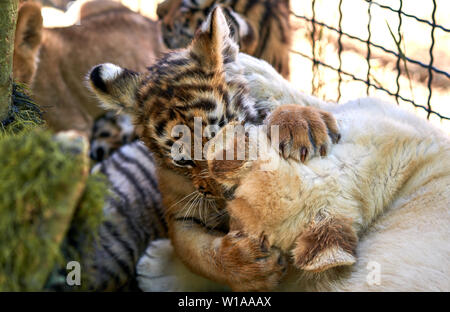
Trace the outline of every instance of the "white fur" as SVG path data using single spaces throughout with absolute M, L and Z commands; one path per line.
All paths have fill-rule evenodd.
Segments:
M 120 67 L 116 65 L 110 63 L 106 63 L 101 65 L 100 73 L 100 77 L 101 77 L 103 81 L 111 81 L 117 78 L 123 71 L 124 70 Z
M 333 146 L 327 157 L 322 158 L 316 157 L 304 165 L 282 160 L 276 151 L 271 150 L 271 162 L 277 162 L 275 176 L 279 178 L 277 195 L 280 201 L 279 209 L 293 212 L 276 233 L 266 232 L 278 246 L 288 250 L 298 233 L 292 231 L 292 223 L 300 225 L 310 210 L 325 211 L 351 217 L 362 237 L 357 249 L 357 261 L 348 279 L 342 280 L 330 274 L 317 275 L 300 272 L 290 274 L 290 280 L 281 285 L 281 290 L 292 290 L 409 291 L 450 291 L 450 138 L 426 121 L 400 109 L 395 105 L 375 99 L 366 98 L 327 108 L 337 119 L 342 137 L 341 142 Z M 380 268 L 380 285 L 371 285 L 367 280 L 370 270 L 365 267 L 371 262 L 375 262 Z M 285 212 L 274 211 L 277 216 Z M 252 181 L 243 180 L 243 185 Z M 235 194 L 239 197 L 239 187 Z
M 291 280 L 283 283 L 279 290 L 364 291 L 417 291 L 421 290 L 450 291 L 450 201 L 447 205 L 447 209 L 438 208 L 431 202 L 426 203 L 419 209 L 406 204 L 416 197 L 421 195 L 413 191 L 413 183 L 407 183 L 401 193 L 385 212 L 369 228 L 361 237 L 357 249 L 357 263 L 352 267 L 351 272 L 334 279 L 297 278 L 293 276 Z M 231 64 L 227 68 L 227 79 L 245 78 L 248 84 L 251 96 L 256 99 L 258 105 L 273 107 L 283 104 L 297 103 L 301 105 L 317 107 L 331 112 L 337 117 L 343 140 L 359 131 L 366 131 L 368 143 L 373 147 L 365 151 L 369 157 L 371 152 L 377 151 L 377 144 L 387 140 L 393 140 L 391 122 L 397 125 L 399 131 L 409 134 L 413 140 L 416 136 L 417 146 L 407 146 L 397 157 L 416 161 L 418 155 L 423 152 L 439 154 L 439 148 L 443 154 L 440 161 L 433 161 L 417 174 L 413 182 L 418 183 L 426 178 L 433 172 L 441 172 L 448 177 L 450 156 L 448 156 L 449 137 L 424 120 L 397 108 L 395 105 L 387 104 L 375 99 L 367 99 L 357 100 L 342 106 L 324 102 L 317 98 L 303 94 L 297 88 L 286 81 L 268 63 L 240 53 L 237 62 Z M 450 182 L 447 178 L 436 181 L 436 185 L 430 185 L 428 191 L 434 191 L 436 195 L 449 199 Z M 367 277 L 371 271 L 366 266 L 373 261 L 380 265 L 381 281 L 380 285 L 369 285 Z M 337 144 L 331 149 L 330 161 L 345 150 L 344 146 Z M 352 151 L 339 156 L 346 157 L 351 169 Z M 368 121 L 372 118 L 380 120 L 376 125 Z M 374 202 L 381 198 L 382 194 L 373 196 Z M 314 159 L 310 162 L 320 162 L 320 159 Z M 382 164 L 382 158 L 378 161 Z

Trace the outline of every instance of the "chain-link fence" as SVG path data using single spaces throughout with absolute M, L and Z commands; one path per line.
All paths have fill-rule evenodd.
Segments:
M 317 81 L 315 77 L 320 67 L 326 68 L 337 73 L 337 95 L 335 100 L 340 101 L 343 77 L 366 85 L 366 94 L 370 95 L 372 89 L 380 90 L 393 97 L 397 102 L 401 101 L 406 102 L 426 111 L 427 119 L 432 115 L 436 115 L 442 120 L 450 120 L 450 114 L 443 113 L 433 108 L 432 99 L 435 87 L 449 91 L 450 87 L 450 76 L 449 72 L 439 67 L 435 62 L 436 58 L 435 51 L 437 45 L 435 38 L 436 32 L 443 32 L 443 36 L 450 35 L 450 29 L 436 22 L 436 13 L 439 9 L 435 0 L 413 1 L 417 4 L 430 1 L 432 9 L 429 20 L 403 11 L 404 1 L 399 0 L 396 7 L 369 0 L 337 0 L 337 22 L 333 25 L 317 18 L 317 0 L 305 1 L 310 3 L 310 16 L 299 14 L 298 10 L 292 14 L 294 20 L 301 20 L 309 26 L 307 36 L 310 36 L 310 51 L 301 51 L 294 48 L 291 52 L 310 60 L 312 64 L 312 91 L 317 90 Z M 403 22 L 406 18 L 428 27 L 428 38 L 421 38 L 423 47 L 427 49 L 429 59 L 425 62 L 406 55 L 403 42 L 404 34 L 410 29 L 403 29 Z M 391 20 L 393 14 L 397 15 L 396 28 L 390 26 L 386 15 L 386 31 L 395 44 L 394 50 L 372 40 L 373 25 L 372 18 L 374 7 L 389 12 Z M 404 76 L 411 81 L 411 74 L 409 69 L 412 63 L 421 72 L 423 77 L 419 83 L 426 86 L 428 93 L 425 101 L 419 102 L 412 96 L 414 87 L 410 84 L 409 94 L 405 96 L 399 79 Z M 373 77 L 372 58 L 375 53 L 378 58 L 388 57 L 394 65 L 392 69 L 396 72 L 395 77 L 395 86 L 392 82 L 389 87 Z M 364 57 L 367 65 L 365 75 L 359 74 L 343 69 L 342 54 L 347 46 Z M 343 26 L 343 18 L 360 19 L 362 16 L 352 16 L 355 12 L 349 11 L 349 6 L 343 9 L 345 3 L 352 5 L 352 11 L 357 6 L 366 8 L 366 15 L 365 24 L 354 24 L 353 28 L 366 28 L 366 36 L 360 36 L 344 31 Z M 337 51 L 337 65 L 329 64 L 318 55 L 318 46 L 323 37 L 324 31 L 335 36 L 326 36 L 327 40 L 332 37 Z M 437 77 L 441 82 L 437 87 L 433 82 Z M 342 43 L 345 38 L 346 46 Z M 327 1 L 329 5 L 334 1 Z M 361 9 L 357 14 L 362 14 Z

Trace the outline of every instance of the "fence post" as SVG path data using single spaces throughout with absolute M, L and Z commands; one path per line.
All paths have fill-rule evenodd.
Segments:
M 13 62 L 14 40 L 17 15 L 18 5 L 18 0 L 0 0 L 0 119 L 4 118 L 11 100 L 12 86 L 12 66 Z

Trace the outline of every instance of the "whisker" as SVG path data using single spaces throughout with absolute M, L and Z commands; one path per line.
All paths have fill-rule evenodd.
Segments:
M 195 210 L 196 202 L 197 204 L 198 196 L 201 195 L 197 192 L 195 192 L 195 196 L 189 201 L 190 203 L 188 208 L 185 214 L 185 219 L 190 216 L 192 210 Z
M 169 208 L 171 208 L 176 205 L 178 204 L 189 197 L 197 192 L 198 191 L 194 191 L 189 194 L 185 196 L 179 200 L 175 203 L 170 206 Z

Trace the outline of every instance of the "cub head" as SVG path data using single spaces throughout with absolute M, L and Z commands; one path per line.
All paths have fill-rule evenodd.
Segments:
M 237 58 L 238 47 L 229 36 L 229 28 L 220 8 L 216 8 L 211 13 L 196 35 L 191 45 L 186 49 L 174 51 L 165 55 L 144 73 L 136 73 L 112 64 L 104 64 L 94 67 L 89 74 L 88 83 L 105 108 L 128 113 L 132 116 L 133 122 L 139 129 L 140 136 L 162 165 L 189 177 L 199 192 L 206 196 L 216 197 L 220 194 L 215 181 L 207 175 L 207 164 L 203 156 L 206 143 L 216 132 L 230 120 L 237 119 L 237 110 L 249 108 L 246 87 L 235 82 L 232 86 L 225 81 L 224 66 Z
M 27 84 L 31 83 L 37 68 L 39 48 L 40 48 L 42 40 L 43 20 L 41 13 L 41 8 L 39 4 L 32 2 L 24 2 L 19 9 L 15 36 L 13 60 L 13 75 L 15 80 Z
M 183 48 L 189 45 L 194 37 L 196 32 L 210 13 L 219 5 L 222 9 L 224 15 L 228 22 L 230 29 L 230 34 L 234 41 L 240 43 L 240 38 L 245 36 L 251 31 L 241 17 L 233 11 L 229 4 L 225 3 L 217 4 L 217 0 L 166 0 L 158 5 L 157 10 L 158 17 L 161 22 L 161 29 L 164 42 L 168 48 L 173 49 Z
M 134 127 L 129 116 L 125 114 L 117 114 L 114 112 L 109 111 L 97 118 L 94 122 L 90 143 L 90 156 L 93 160 L 100 161 L 106 158 L 112 153 L 123 145 L 132 142 L 137 138 L 135 134 Z

